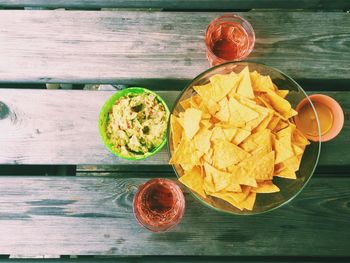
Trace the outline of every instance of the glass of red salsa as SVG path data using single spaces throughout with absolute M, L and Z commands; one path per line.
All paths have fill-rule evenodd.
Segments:
M 148 181 L 139 187 L 137 192 L 134 198 L 133 205 L 134 214 L 138 222 L 147 229 L 154 232 L 160 232 L 168 230 L 177 225 L 180 221 L 184 213 L 185 207 L 185 201 L 183 193 L 179 185 L 172 181 L 173 180 L 157 178 Z
M 254 47 L 255 41 L 255 33 L 250 23 L 240 16 L 232 14 L 226 14 L 211 21 L 207 28 L 205 38 L 207 58 L 212 66 L 218 65 L 228 61 L 233 61 L 242 60 L 248 56 Z

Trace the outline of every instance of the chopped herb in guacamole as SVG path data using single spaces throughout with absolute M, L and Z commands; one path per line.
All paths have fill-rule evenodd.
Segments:
M 130 94 L 117 100 L 115 104 L 112 108 L 109 114 L 107 126 L 107 135 L 115 150 L 125 157 L 139 157 L 151 152 L 162 143 L 166 135 L 168 115 L 163 104 L 157 100 L 157 98 L 152 94 L 146 92 L 142 94 Z

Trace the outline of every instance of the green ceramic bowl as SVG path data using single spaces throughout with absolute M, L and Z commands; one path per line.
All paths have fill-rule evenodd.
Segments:
M 99 120 L 98 124 L 99 132 L 102 138 L 102 140 L 107 149 L 118 157 L 129 160 L 141 160 L 149 157 L 154 155 L 161 150 L 166 143 L 166 133 L 162 142 L 162 143 L 152 151 L 136 157 L 123 156 L 118 152 L 113 149 L 113 145 L 107 137 L 106 128 L 108 121 L 108 116 L 111 109 L 115 102 L 121 98 L 129 94 L 135 94 L 150 93 L 154 95 L 159 102 L 163 104 L 168 116 L 170 115 L 169 110 L 165 102 L 160 96 L 153 92 L 147 89 L 139 87 L 132 87 L 117 92 L 110 97 L 105 103 L 102 108 L 99 115 Z

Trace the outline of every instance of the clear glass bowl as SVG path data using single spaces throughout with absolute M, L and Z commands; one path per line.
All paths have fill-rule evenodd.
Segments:
M 321 145 L 320 139 L 318 142 L 312 142 L 307 146 L 302 158 L 299 170 L 297 173 L 297 179 L 293 180 L 284 178 L 274 177 L 273 182 L 280 188 L 280 192 L 267 194 L 257 194 L 256 202 L 252 211 L 241 211 L 223 200 L 213 197 L 208 197 L 204 199 L 189 189 L 196 198 L 203 204 L 221 212 L 239 215 L 245 215 L 258 214 L 273 210 L 286 204 L 300 193 L 312 176 L 319 160 Z M 182 92 L 179 96 L 172 111 L 176 116 L 183 110 L 179 102 L 188 98 L 196 94 L 192 86 L 203 85 L 209 82 L 209 78 L 216 74 L 226 74 L 232 72 L 239 73 L 244 67 L 249 66 L 250 71 L 256 71 L 263 75 L 269 75 L 279 89 L 286 89 L 290 91 L 286 98 L 291 104 L 294 110 L 300 102 L 306 98 L 314 110 L 315 117 L 319 125 L 317 114 L 313 106 L 311 101 L 305 92 L 293 79 L 277 69 L 258 63 L 241 61 L 243 62 L 229 62 L 211 68 L 197 76 Z M 168 144 L 170 157 L 173 153 L 172 138 L 168 128 Z M 172 165 L 177 176 L 180 177 L 183 175 L 183 169 L 178 165 Z M 321 139 L 320 128 L 319 135 Z

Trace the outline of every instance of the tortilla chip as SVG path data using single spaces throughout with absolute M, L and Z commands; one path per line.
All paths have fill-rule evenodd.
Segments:
M 271 132 L 269 129 L 265 129 L 263 130 L 258 132 L 251 135 L 240 144 L 240 147 L 246 151 L 249 152 L 251 152 L 256 149 L 262 146 L 266 146 L 270 148 L 272 151 L 272 143 L 271 136 Z
M 274 144 L 275 149 L 276 153 L 276 158 L 275 163 L 277 164 L 286 160 L 292 157 L 294 154 L 291 144 L 291 139 L 287 136 L 285 136 L 279 139 L 275 139 Z
M 210 99 L 212 98 L 211 92 L 212 88 L 211 82 L 207 84 L 199 86 L 193 86 L 193 88 L 199 95 L 202 99 L 202 100 L 206 102 Z
M 203 154 L 203 153 L 199 152 L 196 148 L 193 141 L 188 141 L 184 135 L 182 139 L 177 148 L 174 152 L 169 162 L 171 164 L 180 164 L 185 170 L 189 170 L 199 163 L 200 159 Z
M 300 159 L 296 156 L 294 156 L 284 161 L 283 162 L 284 165 L 290 169 L 294 171 L 298 171 L 299 169 L 301 159 Z
M 256 193 L 254 192 L 250 192 L 246 199 L 240 203 L 241 206 L 246 209 L 250 211 L 253 210 L 254 205 L 255 203 L 256 197 Z
M 213 117 L 220 109 L 220 108 L 219 104 L 214 101 L 213 99 L 209 99 L 206 103 L 207 110 Z
M 277 132 L 289 126 L 288 122 L 284 121 L 280 119 L 279 121 L 273 130 L 275 132 Z
M 275 155 L 274 151 L 271 152 L 263 156 L 257 153 L 248 158 L 245 159 L 237 165 L 239 166 L 246 170 L 246 171 L 250 176 L 255 178 L 257 180 L 271 180 L 273 176 L 274 170 L 274 161 Z
M 181 140 L 183 131 L 183 129 L 177 118 L 173 115 L 171 115 L 170 118 L 170 124 L 172 140 L 172 144 L 174 148 L 175 149 L 176 149 Z
M 239 184 L 233 182 L 232 179 L 232 174 L 227 172 L 221 171 L 215 168 L 209 164 L 208 163 L 204 163 L 204 167 L 206 175 L 210 175 L 213 179 L 214 186 L 215 190 L 215 192 L 218 192 L 228 187 L 232 187 L 235 192 L 241 191 L 241 188 Z
M 241 167 L 236 165 L 233 165 L 227 168 L 227 169 L 232 175 L 232 181 L 237 184 L 241 185 L 245 185 L 249 186 L 256 187 L 257 185 L 255 178 L 250 175 L 250 174 L 246 172 L 246 170 Z
M 212 176 L 210 175 L 212 174 L 205 174 L 205 176 L 203 182 L 203 188 L 206 194 L 216 193 L 215 192 L 215 187 Z
M 273 82 L 272 81 L 270 77 L 271 76 L 264 76 L 260 74 L 256 71 L 250 73 L 250 76 L 252 84 L 253 90 L 257 92 L 265 92 L 268 90 L 274 90 Z
M 287 167 L 286 168 L 279 172 L 274 175 L 276 176 L 288 179 L 295 179 L 297 178 L 296 175 L 295 171 L 294 171 L 291 169 Z
M 290 118 L 292 107 L 291 109 L 291 104 L 286 100 L 277 95 L 275 92 L 271 91 L 267 91 L 267 93 L 266 94 L 269 99 L 270 104 L 272 105 L 274 109 L 280 113 L 280 114 L 286 118 Z
M 304 150 L 304 148 L 300 147 L 295 144 L 293 144 L 293 138 L 292 141 L 292 145 L 293 151 L 296 156 L 303 154 Z
M 305 146 L 311 143 L 308 140 L 303 134 L 300 130 L 296 129 L 293 132 L 292 139 L 293 143 L 294 143 L 303 148 L 305 148 L 302 146 Z
M 276 116 L 272 116 L 272 118 L 267 127 L 268 129 L 273 130 L 275 129 L 278 124 L 280 120 L 280 118 Z
M 211 77 L 210 79 L 211 87 L 212 87 L 210 92 L 211 94 L 211 98 L 216 102 L 217 102 L 221 100 L 233 89 L 234 89 L 239 79 L 237 75 L 233 72 L 229 73 L 231 74 L 217 74 Z
M 232 140 L 233 143 L 237 145 L 238 145 L 248 137 L 251 133 L 252 132 L 243 129 L 237 128 L 237 131 Z
M 212 160 L 213 150 L 214 149 L 210 148 L 209 151 L 202 156 L 203 160 L 203 166 L 205 161 L 206 162 L 210 164 L 211 166 L 213 162 Z
M 272 193 L 279 192 L 280 190 L 277 186 L 272 183 L 273 182 L 268 180 L 263 182 L 258 183 L 257 188 L 255 190 L 256 193 Z
M 276 91 L 277 95 L 278 95 L 283 98 L 284 98 L 288 95 L 289 91 L 290 90 L 278 90 Z
M 242 104 L 235 99 L 230 97 L 229 102 L 229 108 L 230 114 L 229 123 L 236 127 L 240 127 L 244 126 L 244 124 L 259 117 L 259 114 L 255 111 L 248 107 Z
M 222 128 L 219 126 L 215 126 L 212 131 L 211 141 L 213 141 L 213 142 L 217 140 L 225 140 L 226 137 L 224 132 Z
M 183 122 L 185 135 L 188 139 L 192 139 L 192 137 L 196 134 L 199 129 L 199 124 L 201 119 L 202 113 L 201 111 L 193 108 L 190 108 L 185 111 L 184 116 Z
M 203 188 L 204 180 L 203 172 L 202 171 L 201 167 L 197 166 L 195 166 L 190 170 L 185 172 L 179 179 L 180 182 L 195 192 L 199 195 L 204 198 L 206 198 L 206 195 Z
M 224 193 L 219 192 L 221 193 L 212 193 L 211 196 L 213 196 L 217 198 L 219 198 L 229 203 L 235 207 L 242 211 L 244 209 L 243 206 L 241 206 L 239 202 L 238 202 L 232 197 L 232 193 L 228 192 L 222 192 Z
M 254 97 L 253 89 L 251 83 L 250 75 L 248 66 L 247 66 L 239 73 L 240 77 L 240 81 L 238 87 L 237 86 L 237 91 L 236 93 L 245 97 L 253 99 Z
M 223 140 L 219 140 L 214 142 L 214 146 L 213 159 L 214 166 L 220 169 L 223 169 L 230 166 L 235 164 L 250 156 L 250 154 L 234 144 Z
M 266 108 L 259 105 L 258 105 L 252 101 L 247 99 L 240 99 L 240 101 L 243 105 L 247 106 L 259 114 L 260 115 L 256 118 L 247 122 L 246 123 L 245 129 L 250 130 L 251 130 L 257 127 L 269 114 L 269 109 Z
M 228 122 L 230 115 L 230 113 L 228 105 L 228 101 L 226 97 L 223 98 L 223 99 L 219 101 L 220 110 L 216 113 L 215 117 L 220 120 L 224 122 Z
M 198 133 L 194 136 L 193 141 L 195 146 L 197 150 L 203 153 L 204 153 L 208 152 L 211 146 L 211 144 L 210 139 L 212 135 L 212 131 L 211 131 L 207 129 L 203 128 L 204 129 L 200 129 Z
M 231 141 L 232 141 L 232 140 L 237 132 L 238 129 L 234 127 L 232 128 L 223 128 L 222 130 L 225 136 L 226 140 Z

